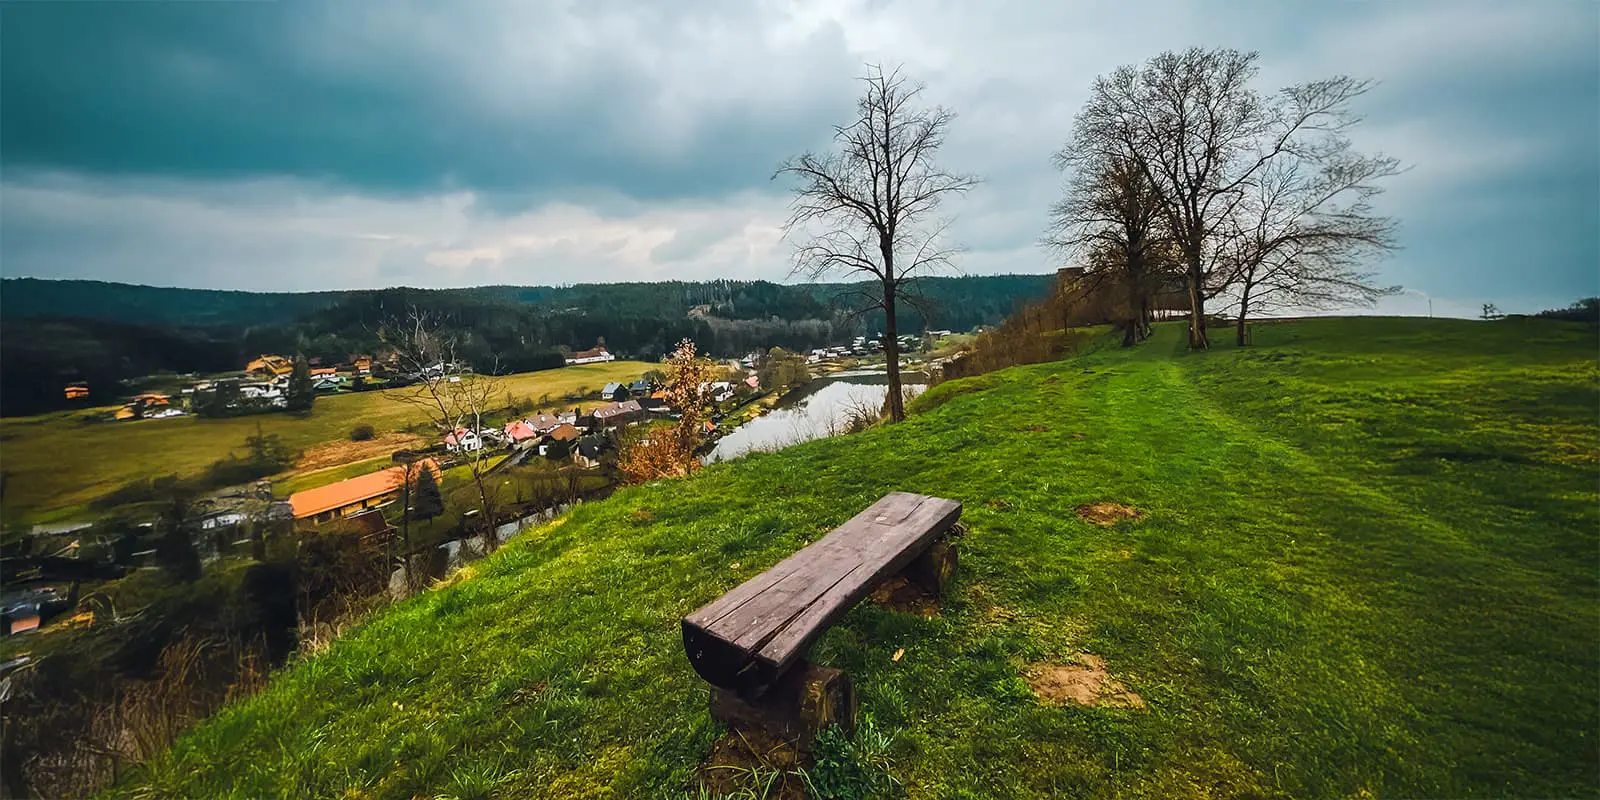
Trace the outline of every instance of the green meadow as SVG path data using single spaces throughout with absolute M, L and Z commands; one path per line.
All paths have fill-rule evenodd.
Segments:
M 1152 339 L 1127 351 L 1110 342 L 1070 358 L 938 385 L 915 400 L 910 421 L 716 465 L 690 479 L 633 487 L 524 534 L 443 586 L 385 610 L 320 654 L 291 663 L 259 694 L 226 707 L 152 762 L 128 772 L 108 796 L 177 798 L 662 797 L 693 791 L 697 768 L 723 734 L 682 651 L 678 619 L 833 528 L 888 491 L 905 490 L 961 500 L 964 524 L 956 582 L 931 618 L 864 602 L 823 638 L 811 658 L 853 675 L 874 743 L 833 753 L 910 798 L 1110 798 L 1591 797 L 1600 791 L 1600 582 L 1595 554 L 1600 543 L 1600 380 L 1594 327 L 1551 322 L 1349 318 L 1259 325 L 1253 347 L 1185 353 L 1181 326 L 1159 325 Z M 1038 665 L 1073 663 L 1094 654 L 1143 707 L 1042 703 L 1026 679 Z M 1077 507 L 1121 503 L 1142 513 L 1104 527 L 1079 519 Z M 753 797 L 797 775 L 755 771 L 735 796 Z

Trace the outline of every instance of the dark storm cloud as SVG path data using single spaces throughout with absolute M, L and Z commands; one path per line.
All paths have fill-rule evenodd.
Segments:
M 739 78 L 715 73 L 716 62 L 672 65 L 670 52 L 723 33 L 763 47 L 757 19 L 740 3 L 702 3 L 665 12 L 652 5 L 585 4 L 529 15 L 514 4 L 311 3 L 288 0 L 256 3 L 7 3 L 0 32 L 0 153 L 7 171 L 47 168 L 111 175 L 153 175 L 210 180 L 289 175 L 394 196 L 467 189 L 497 195 L 503 204 L 530 203 L 572 189 L 602 185 L 641 199 L 714 196 L 747 184 L 752 174 L 767 175 L 784 155 L 818 141 L 817 117 L 835 117 L 850 99 L 802 89 L 780 103 L 757 106 L 716 102 L 720 82 L 738 97 Z M 858 68 L 835 25 L 771 50 L 773 69 L 805 69 L 807 79 L 847 76 Z

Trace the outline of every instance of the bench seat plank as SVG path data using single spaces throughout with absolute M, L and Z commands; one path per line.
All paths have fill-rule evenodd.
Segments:
M 758 692 L 794 664 L 808 646 L 877 585 L 901 570 L 958 520 L 962 506 L 955 501 L 895 491 L 828 534 L 683 619 L 684 642 L 692 664 L 708 682 L 729 690 Z

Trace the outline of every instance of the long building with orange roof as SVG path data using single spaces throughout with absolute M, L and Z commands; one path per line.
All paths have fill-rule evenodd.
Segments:
M 318 524 L 346 517 L 393 502 L 402 494 L 407 466 L 403 465 L 389 468 L 323 486 L 294 493 L 289 498 L 295 520 L 308 519 Z M 419 466 L 429 469 L 437 479 L 441 473 L 434 459 L 422 459 L 409 467 L 415 471 Z

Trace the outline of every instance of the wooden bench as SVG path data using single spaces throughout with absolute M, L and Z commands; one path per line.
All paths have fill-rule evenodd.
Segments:
M 682 632 L 688 658 L 696 672 L 712 686 L 712 713 L 732 725 L 761 717 L 786 734 L 806 733 L 795 728 L 808 726 L 795 715 L 807 717 L 812 723 L 852 721 L 826 718 L 839 712 L 811 707 L 832 697 L 853 712 L 853 694 L 846 675 L 804 663 L 803 656 L 811 644 L 858 602 L 888 580 L 900 574 L 937 595 L 954 566 L 954 549 L 945 535 L 960 518 L 961 504 L 951 500 L 901 492 L 887 495 L 833 531 L 683 619 Z

